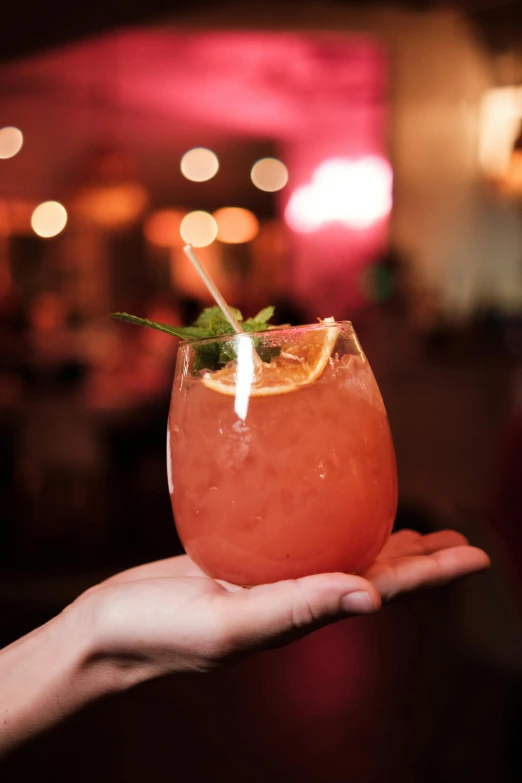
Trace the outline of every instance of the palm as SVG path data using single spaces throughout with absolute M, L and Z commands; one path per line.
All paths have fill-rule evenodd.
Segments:
M 410 529 L 393 534 L 375 562 L 362 576 L 375 586 L 385 601 L 390 600 L 398 594 L 426 587 L 432 587 L 443 584 L 488 566 L 489 558 L 482 550 L 469 546 L 467 540 L 459 533 L 449 530 L 423 536 Z M 162 577 L 198 577 L 197 589 L 203 593 L 214 594 L 222 591 L 239 592 L 244 588 L 222 582 L 217 582 L 209 577 L 185 555 L 141 565 L 123 572 L 107 580 L 104 584 L 118 583 Z
M 392 536 L 377 560 L 363 575 L 323 574 L 246 589 L 214 580 L 207 576 L 185 555 L 143 565 L 118 574 L 90 591 L 90 595 L 101 597 L 101 627 L 102 645 L 113 651 L 116 657 L 141 661 L 151 676 L 177 671 L 203 671 L 236 656 L 257 650 L 286 643 L 328 623 L 350 615 L 368 613 L 400 594 L 443 584 L 488 566 L 489 560 L 484 552 L 469 545 L 460 534 L 450 530 L 423 536 L 411 531 L 400 531 Z M 341 602 L 356 595 L 368 598 L 366 605 L 352 602 L 348 607 Z

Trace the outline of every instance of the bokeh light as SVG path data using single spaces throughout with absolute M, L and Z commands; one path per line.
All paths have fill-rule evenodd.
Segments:
M 202 182 L 211 179 L 217 172 L 219 168 L 219 162 L 217 157 L 214 152 L 206 148 L 199 147 L 191 149 L 183 155 L 180 166 L 183 175 L 188 179 L 195 182 Z
M 48 201 L 42 203 L 34 209 L 31 218 L 31 225 L 35 233 L 39 236 L 44 238 L 48 238 L 56 236 L 64 229 L 67 222 L 67 213 L 65 207 L 57 201 Z
M 252 181 L 257 188 L 266 192 L 275 192 L 281 190 L 288 183 L 288 170 L 283 162 L 275 158 L 264 158 L 257 161 L 252 168 L 251 173 L 251 177 Z
M 162 209 L 150 214 L 146 219 L 144 225 L 144 235 L 149 242 L 159 247 L 168 248 L 180 247 L 184 244 L 181 235 L 181 223 L 186 213 L 180 210 L 170 209 Z
M 300 187 L 292 194 L 285 212 L 285 218 L 290 227 L 297 232 L 309 232 L 314 231 L 330 223 L 339 223 L 356 230 L 362 230 L 385 218 L 391 212 L 392 202 L 392 185 L 393 179 L 391 167 L 385 159 L 375 156 L 368 156 L 356 160 L 338 159 L 327 160 L 317 168 L 310 184 Z
M 259 222 L 254 214 L 249 210 L 237 207 L 225 207 L 214 212 L 213 216 L 217 224 L 218 231 L 216 236 L 222 243 L 236 244 L 249 242 L 259 233 Z
M 23 134 L 18 128 L 10 126 L 0 128 L 0 159 L 8 159 L 13 157 L 21 150 L 23 143 Z
M 181 236 L 185 243 L 191 244 L 195 247 L 205 247 L 211 244 L 217 238 L 218 229 L 216 221 L 210 213 L 203 211 L 194 211 L 187 214 L 181 222 L 180 230 Z
M 77 194 L 74 200 L 74 209 L 77 216 L 89 223 L 93 223 L 104 229 L 111 230 L 125 229 L 137 220 L 147 205 L 148 195 L 144 187 L 136 182 L 129 181 L 113 185 L 88 186 L 81 189 Z

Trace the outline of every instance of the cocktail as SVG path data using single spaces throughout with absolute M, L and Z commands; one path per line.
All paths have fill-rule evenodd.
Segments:
M 251 585 L 323 572 L 361 572 L 375 560 L 391 533 L 397 502 L 397 478 L 393 445 L 385 409 L 375 380 L 350 322 L 336 323 L 331 319 L 315 325 L 228 336 L 180 345 L 169 416 L 167 456 L 170 494 L 178 532 L 188 554 L 209 576 L 242 585 Z M 221 370 L 209 371 L 201 364 L 201 357 L 215 343 L 231 359 Z
M 187 554 L 211 577 L 246 586 L 326 572 L 362 572 L 376 559 L 391 533 L 397 505 L 397 474 L 392 439 L 381 394 L 351 324 L 328 318 L 311 325 L 286 328 L 268 326 L 274 308 L 265 308 L 255 318 L 244 321 L 239 311 L 229 308 L 188 245 L 185 250 L 220 306 L 206 309 L 191 327 L 177 328 L 119 313 L 116 317 L 185 338 L 179 347 L 168 424 L 167 449 L 168 483 L 176 525 Z

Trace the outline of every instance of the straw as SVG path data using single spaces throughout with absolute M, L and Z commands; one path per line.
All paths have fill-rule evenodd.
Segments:
M 236 318 L 215 284 L 210 277 L 193 251 L 192 245 L 188 244 L 182 249 L 195 268 L 227 320 L 237 335 L 244 332 Z
M 215 284 L 195 254 L 192 245 L 186 244 L 183 249 L 185 254 L 191 262 L 229 323 L 234 330 L 236 334 L 243 334 L 245 333 L 241 326 Z M 252 354 L 254 363 L 259 370 L 264 363 L 252 345 Z

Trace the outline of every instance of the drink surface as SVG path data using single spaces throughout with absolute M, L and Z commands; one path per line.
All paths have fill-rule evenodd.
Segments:
M 397 481 L 394 451 L 385 409 L 374 377 L 364 356 L 347 355 L 332 357 L 320 379 L 284 395 L 250 397 L 246 414 L 239 418 L 234 405 L 234 398 L 207 388 L 199 377 L 184 376 L 174 392 L 169 419 L 168 452 L 169 484 L 177 529 L 188 555 L 211 576 L 245 586 L 324 572 L 361 572 L 374 561 L 391 533 L 397 502 Z

